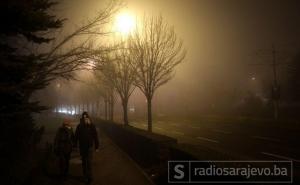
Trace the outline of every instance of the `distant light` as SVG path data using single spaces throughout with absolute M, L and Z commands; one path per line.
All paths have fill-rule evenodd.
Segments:
M 56 112 L 66 114 L 75 115 L 76 113 L 74 109 L 73 108 L 71 109 L 63 108 L 59 108 L 57 112 L 57 108 L 54 112 Z
M 96 65 L 95 61 L 91 60 L 89 60 L 87 66 L 88 69 L 93 69 Z
M 129 110 L 132 114 L 133 113 L 135 112 L 135 108 L 134 107 L 130 107 Z
M 252 77 L 251 80 L 253 80 L 253 81 L 257 79 L 254 77 Z
M 62 108 L 58 110 L 59 113 L 63 113 L 67 114 L 68 112 L 66 108 Z

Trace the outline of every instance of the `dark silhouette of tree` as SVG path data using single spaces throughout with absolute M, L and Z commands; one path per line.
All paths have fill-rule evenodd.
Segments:
M 31 116 L 31 111 L 40 111 L 43 107 L 39 106 L 37 102 L 30 102 L 30 97 L 33 91 L 44 87 L 48 82 L 41 78 L 46 74 L 37 74 L 38 70 L 44 65 L 40 63 L 41 54 L 35 54 L 31 51 L 23 50 L 23 46 L 28 42 L 36 44 L 41 44 L 50 42 L 53 39 L 39 33 L 58 28 L 62 26 L 63 21 L 49 15 L 46 11 L 55 4 L 47 0 L 35 1 L 21 1 L 14 0 L 10 1 L 1 1 L 0 8 L 0 14 L 2 26 L 0 33 L 0 67 L 1 71 L 0 76 L 0 95 L 1 103 L 0 108 L 1 132 L 0 145 L 1 155 L 0 159 L 1 165 L 1 172 L 4 178 L 1 183 L 6 184 L 22 184 L 26 175 L 20 172 L 28 172 L 30 168 L 30 152 L 34 148 L 40 137 L 42 130 L 36 129 Z
M 100 53 L 109 50 L 106 48 L 97 46 L 97 49 L 91 49 L 90 42 L 90 37 L 107 35 L 109 32 L 100 29 L 105 26 L 110 20 L 112 15 L 117 11 L 115 1 L 109 4 L 107 8 L 100 12 L 93 18 L 88 20 L 81 26 L 61 40 L 49 37 L 52 30 L 62 27 L 63 20 L 56 19 L 55 16 L 50 15 L 46 12 L 49 8 L 56 4 L 48 0 L 29 1 L 13 0 L 14 1 L 2 2 L 1 8 L 4 8 L 1 12 L 3 18 L 6 16 L 12 17 L 12 19 L 3 19 L 6 24 L 5 29 L 1 30 L 1 71 L 1 93 L 5 93 L 4 100 L 8 103 L 18 101 L 12 105 L 19 107 L 14 109 L 6 106 L 0 108 L 11 112 L 21 112 L 24 110 L 29 110 L 36 113 L 45 107 L 38 106 L 38 102 L 29 103 L 32 93 L 47 86 L 53 80 L 59 77 L 67 79 L 72 79 L 74 71 L 85 69 L 89 61 L 85 59 L 93 53 Z M 47 51 L 36 52 L 35 46 L 54 41 L 54 46 Z M 69 45 L 78 38 L 77 44 Z
M 135 72 L 131 65 L 130 66 L 131 57 L 128 49 L 124 48 L 116 52 L 116 57 L 115 55 L 116 60 L 113 62 L 114 66 L 114 68 L 112 71 L 115 78 L 113 78 L 113 83 L 122 101 L 123 115 L 124 124 L 127 125 L 129 124 L 128 117 L 128 103 L 129 99 L 135 88 L 133 84 L 135 80 L 136 77 Z
M 99 70 L 99 66 L 96 67 L 97 71 L 96 69 L 94 73 L 95 75 L 95 81 L 92 83 L 96 90 L 103 99 L 104 101 L 104 116 L 105 120 L 108 120 L 113 121 L 114 119 L 114 107 L 116 99 L 115 92 L 115 88 L 113 84 L 111 83 L 111 79 L 109 79 L 109 77 L 103 74 L 103 63 L 105 62 L 101 62 L 101 70 Z
M 152 99 L 155 92 L 158 88 L 168 82 L 174 75 L 173 71 L 178 64 L 182 62 L 185 57 L 186 52 L 183 48 L 183 44 L 181 40 L 178 40 L 174 28 L 166 23 L 161 16 L 156 17 L 152 16 L 153 17 L 145 17 L 140 29 L 138 26 L 137 29 L 132 35 L 129 40 L 129 45 L 131 52 L 132 59 L 131 64 L 134 69 L 136 76 L 135 85 L 143 92 L 146 97 L 147 101 L 148 117 L 148 131 L 152 132 Z
M 107 64 L 110 64 L 112 60 L 111 56 L 110 58 L 111 53 L 115 51 L 116 50 L 116 46 L 111 46 L 111 48 L 114 48 L 113 51 L 109 51 L 108 53 L 94 53 L 94 54 L 90 56 L 90 60 L 94 62 L 93 72 L 95 79 L 92 83 L 93 85 L 96 89 L 101 97 L 103 98 L 104 102 L 104 112 L 105 110 L 104 116 L 105 120 L 108 120 L 113 121 L 114 119 L 114 106 L 116 99 L 115 92 L 115 88 L 110 77 L 112 76 L 108 76 L 108 73 L 102 73 L 105 71 L 109 69 L 111 67 Z
M 63 27 L 64 20 L 58 19 L 48 11 L 57 3 L 50 0 L 10 0 L 10 1 L 0 1 L 0 17 L 2 25 L 0 32 L 0 97 L 1 101 L 0 110 L 0 118 L 2 126 L 0 136 L 0 148 L 1 154 L 0 158 L 1 166 L 7 168 L 1 171 L 6 179 L 1 180 L 3 184 L 21 184 L 24 179 L 25 173 L 30 166 L 29 166 L 33 148 L 39 140 L 42 130 L 35 127 L 32 117 L 32 113 L 43 111 L 46 107 L 39 105 L 38 101 L 31 102 L 31 97 L 35 91 L 45 88 L 53 80 L 57 78 L 72 79 L 74 71 L 83 69 L 88 61 L 84 59 L 92 53 L 103 52 L 109 48 L 97 47 L 99 49 L 91 50 L 89 43 L 91 36 L 102 36 L 110 33 L 102 29 L 106 24 L 110 22 L 112 16 L 118 9 L 118 2 L 112 1 L 105 9 L 101 11 L 93 18 L 88 20 L 74 31 L 62 39 L 58 39 L 55 30 Z
M 104 62 L 103 62 L 97 67 L 102 73 L 107 82 L 108 83 L 112 86 L 119 95 L 122 102 L 124 124 L 127 125 L 129 124 L 128 117 L 128 102 L 131 95 L 135 88 L 133 84 L 135 79 L 135 72 L 130 63 L 131 58 L 130 57 L 130 53 L 128 49 L 124 47 L 119 47 L 119 49 L 111 53 L 111 57 L 107 57 Z

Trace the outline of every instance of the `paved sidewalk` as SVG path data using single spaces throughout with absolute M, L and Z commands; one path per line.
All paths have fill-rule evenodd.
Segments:
M 143 171 L 139 168 L 135 162 L 130 159 L 126 153 L 125 153 L 114 144 L 102 131 L 97 128 L 99 134 L 100 140 L 99 138 L 100 144 L 99 152 L 94 152 L 92 165 L 93 173 L 93 181 L 90 185 L 154 185 L 145 175 Z M 36 176 L 34 184 L 39 185 L 54 185 L 52 184 L 61 185 L 83 185 L 85 184 L 82 172 L 81 159 L 78 150 L 72 152 L 72 156 L 70 162 L 70 171 L 69 176 L 66 180 L 62 181 L 57 179 L 57 177 L 48 177 Z M 54 134 L 47 134 L 47 141 L 53 141 Z M 50 161 L 51 164 L 55 161 Z M 74 127 L 77 125 L 73 125 Z
M 93 173 L 94 179 L 92 183 L 94 185 L 149 185 L 153 184 L 149 180 L 135 163 L 109 139 L 103 132 L 98 130 L 100 137 L 100 147 L 99 152 L 95 152 L 93 158 Z M 81 161 L 78 151 L 72 153 L 72 158 L 70 162 L 70 177 L 62 184 L 68 185 L 85 184 L 83 180 L 82 174 Z

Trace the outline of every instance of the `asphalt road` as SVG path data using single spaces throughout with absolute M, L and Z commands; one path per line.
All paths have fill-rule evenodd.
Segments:
M 224 123 L 202 122 L 185 120 L 181 121 L 157 121 L 153 123 L 153 132 L 166 135 L 178 139 L 178 143 L 186 143 L 194 146 L 197 148 L 206 147 L 219 152 L 227 154 L 233 157 L 233 159 L 240 160 L 291 160 L 296 164 L 300 163 L 300 148 L 299 142 L 300 132 L 299 128 L 290 128 L 271 125 L 246 123 L 245 124 L 235 123 Z M 146 122 L 141 121 L 131 122 L 131 125 L 138 128 L 147 129 Z

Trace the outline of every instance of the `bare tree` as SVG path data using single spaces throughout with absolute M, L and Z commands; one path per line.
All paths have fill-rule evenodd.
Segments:
M 118 12 L 122 5 L 121 1 L 115 0 L 111 0 L 104 9 L 99 11 L 94 17 L 86 20 L 83 24 L 79 26 L 72 32 L 60 40 L 58 39 L 53 41 L 53 46 L 50 50 L 45 53 L 40 55 L 41 67 L 37 73 L 39 74 L 43 74 L 44 78 L 43 79 L 47 81 L 59 77 L 67 78 L 68 79 L 73 77 L 72 72 L 84 69 L 88 69 L 89 59 L 90 55 L 108 52 L 113 49 L 106 45 L 100 43 L 99 45 L 94 44 L 96 40 L 103 39 L 103 37 L 109 35 L 112 31 L 104 29 L 112 20 L 113 15 Z
M 136 32 L 131 35 L 130 39 L 129 44 L 133 61 L 132 59 L 131 64 L 135 71 L 136 77 L 135 85 L 143 92 L 146 97 L 147 101 L 148 117 L 148 131 L 152 132 L 152 99 L 154 94 L 158 87 L 162 86 L 166 83 L 173 77 L 174 73 L 173 74 L 174 69 L 178 64 L 182 62 L 185 57 L 186 52 L 183 48 L 183 42 L 177 39 L 177 36 L 174 30 L 174 27 L 169 25 L 163 20 L 162 16 L 153 16 L 149 17 L 145 17 L 142 26 L 137 28 Z
M 103 74 L 103 68 L 102 66 L 100 71 L 99 69 L 99 65 L 103 66 L 103 62 L 101 61 L 100 63 L 96 64 L 94 73 L 95 75 L 95 81 L 93 82 L 95 85 L 95 87 L 104 101 L 104 116 L 105 120 L 108 120 L 113 121 L 114 119 L 114 106 L 116 99 L 115 92 L 115 88 L 108 77 Z
M 94 17 L 87 19 L 73 31 L 64 37 L 57 36 L 52 42 L 52 47 L 48 50 L 38 55 L 39 59 L 37 67 L 33 69 L 31 74 L 33 78 L 30 83 L 34 86 L 39 86 L 46 85 L 56 78 L 71 79 L 75 79 L 74 74 L 75 72 L 83 70 L 91 70 L 90 61 L 91 63 L 91 56 L 98 55 L 102 55 L 111 52 L 115 47 L 107 45 L 103 41 L 105 36 L 109 36 L 112 32 L 110 29 L 106 29 L 109 23 L 111 23 L 113 17 L 123 5 L 122 1 L 118 0 L 110 0 L 104 9 L 98 11 Z
M 8 83 L 2 88 L 7 92 L 16 92 L 21 91 L 22 93 L 23 102 L 29 102 L 34 92 L 44 88 L 50 84 L 50 82 L 58 78 L 71 79 L 74 77 L 74 72 L 79 70 L 86 69 L 89 63 L 89 56 L 96 54 L 109 52 L 112 48 L 101 43 L 97 45 L 91 43 L 96 38 L 99 40 L 112 32 L 104 28 L 112 21 L 112 19 L 114 14 L 119 10 L 122 4 L 119 0 L 111 0 L 104 9 L 100 10 L 93 18 L 88 19 L 81 25 L 72 32 L 61 38 L 55 30 L 47 30 L 43 32 L 43 36 L 47 39 L 47 43 L 52 43 L 52 47 L 48 45 L 45 47 L 40 47 L 40 43 L 36 44 L 31 42 L 25 42 L 24 47 L 19 47 L 18 50 L 19 54 L 18 58 L 28 61 L 25 66 L 27 70 L 24 73 L 24 77 L 22 81 L 12 85 Z M 35 111 L 39 111 L 46 108 L 38 106 L 38 102 L 32 102 L 25 108 L 32 112 Z M 35 49 L 37 48 L 43 48 L 41 49 Z
M 0 10 L 2 27 L 0 31 L 0 101 L 0 120 L 2 128 L 0 132 L 1 137 L 0 146 L 1 155 L 0 159 L 5 171 L 1 167 L 1 172 L 5 172 L 2 181 L 5 184 L 23 184 L 32 170 L 31 163 L 34 158 L 34 152 L 41 137 L 43 129 L 38 129 L 34 122 L 32 113 L 46 109 L 46 107 L 42 107 L 37 100 L 32 99 L 34 93 L 48 86 L 51 81 L 60 77 L 68 79 L 72 78 L 73 72 L 84 67 L 89 62 L 85 57 L 95 52 L 105 52 L 108 48 L 103 45 L 96 50 L 90 50 L 89 45 L 90 39 L 96 36 L 104 36 L 110 32 L 104 29 L 118 9 L 118 2 L 111 0 L 111 4 L 101 11 L 93 18 L 88 20 L 73 32 L 62 39 L 58 39 L 61 35 L 55 34 L 57 29 L 63 28 L 63 20 L 56 18 L 51 8 L 60 1 L 53 2 L 52 0 L 35 0 L 17 1 L 13 0 L 11 1 L 1 1 Z M 52 47 L 48 43 L 53 43 Z
M 112 57 L 111 59 L 107 59 L 106 62 L 102 63 L 100 69 L 106 80 L 110 84 L 111 84 L 119 95 L 122 102 L 124 124 L 127 125 L 129 124 L 128 117 L 128 102 L 131 95 L 135 88 L 133 84 L 135 79 L 135 72 L 130 64 L 130 53 L 128 49 L 124 47 L 120 47 L 119 50 L 117 50 L 112 53 Z

